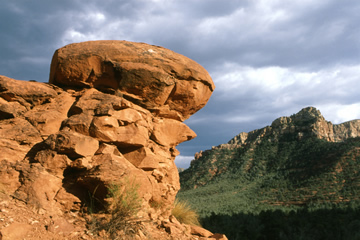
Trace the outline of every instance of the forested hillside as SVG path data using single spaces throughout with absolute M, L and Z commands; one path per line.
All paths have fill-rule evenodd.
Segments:
M 306 108 L 290 117 L 283 117 L 276 120 L 270 126 L 248 133 L 241 133 L 227 143 L 197 154 L 190 168 L 179 174 L 182 188 L 177 198 L 189 201 L 200 214 L 204 227 L 217 232 L 223 232 L 231 239 L 358 239 L 360 226 L 359 215 L 360 171 L 360 155 L 359 120 L 337 125 L 333 125 L 322 117 L 319 111 L 313 108 Z

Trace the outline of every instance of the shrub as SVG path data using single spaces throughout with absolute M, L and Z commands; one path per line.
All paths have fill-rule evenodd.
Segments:
M 109 193 L 108 196 L 107 195 L 109 204 L 107 208 L 108 217 L 97 218 L 94 216 L 92 225 L 95 226 L 95 232 L 99 232 L 104 230 L 110 235 L 112 239 L 121 239 L 121 234 L 130 235 L 135 234 L 141 227 L 141 219 L 138 218 L 137 215 L 141 207 L 142 201 L 138 195 L 138 191 L 139 185 L 134 183 L 134 181 L 129 181 L 129 179 L 127 179 L 111 184 L 108 189 Z
M 198 215 L 191 207 L 186 201 L 181 201 L 177 199 L 176 199 L 174 203 L 174 207 L 172 211 L 172 215 L 181 223 L 200 226 L 199 220 L 199 216 Z
M 115 220 L 119 219 L 123 220 L 133 218 L 137 214 L 140 209 L 141 205 L 141 200 L 138 195 L 138 191 L 139 185 L 134 183 L 133 180 L 131 183 L 127 178 L 125 181 L 115 184 L 111 184 L 109 188 L 109 193 L 108 197 L 112 199 L 108 209 L 111 214 L 113 219 Z

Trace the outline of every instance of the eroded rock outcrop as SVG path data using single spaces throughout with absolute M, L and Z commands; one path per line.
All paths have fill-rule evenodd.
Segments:
M 156 115 L 179 120 L 186 119 L 205 105 L 215 87 L 209 75 L 202 66 L 190 59 L 164 48 L 143 43 L 135 43 L 124 41 L 94 41 L 90 42 L 71 44 L 57 50 L 53 57 L 49 82 L 58 85 L 66 87 L 93 87 L 102 91 L 117 94 L 133 101 L 149 110 Z
M 277 177 L 281 175 L 283 170 L 289 171 L 292 167 L 294 171 L 303 171 L 304 175 L 322 169 L 331 169 L 334 162 L 343 161 L 335 158 L 337 154 L 336 146 L 349 143 L 350 146 L 352 141 L 359 141 L 360 133 L 360 120 L 353 120 L 338 124 L 334 124 L 324 118 L 318 109 L 311 107 L 306 107 L 297 113 L 287 117 L 280 117 L 274 120 L 271 125 L 248 132 L 243 132 L 237 135 L 228 142 L 217 146 L 213 146 L 212 149 L 201 151 L 195 154 L 194 158 L 191 162 L 191 166 L 187 170 L 180 173 L 182 184 L 182 189 L 190 189 L 203 186 L 221 178 L 227 174 L 237 173 L 241 172 L 251 177 L 256 175 L 261 176 L 268 174 L 275 169 Z M 340 143 L 326 146 L 334 146 L 334 152 L 330 154 L 323 149 L 319 142 Z M 299 165 L 295 167 L 294 160 L 301 156 L 303 158 L 300 162 L 310 161 L 318 164 L 311 169 L 309 164 Z M 318 154 L 313 152 L 310 155 L 305 149 L 312 151 L 313 149 L 305 147 L 305 143 L 317 148 Z M 354 155 L 358 154 L 358 149 L 354 149 Z M 326 159 L 322 164 L 319 163 L 321 159 Z M 335 170 L 340 172 L 344 170 Z
M 306 138 L 313 137 L 331 142 L 341 142 L 347 140 L 345 139 L 360 137 L 360 120 L 354 120 L 338 124 L 334 124 L 324 118 L 319 110 L 313 107 L 306 107 L 297 113 L 287 117 L 280 117 L 274 120 L 270 126 L 248 132 L 242 132 L 234 137 L 229 142 L 215 146 L 211 149 L 195 153 L 194 160 L 192 160 L 191 165 L 195 164 L 196 161 L 201 161 L 202 158 L 213 154 L 214 152 L 222 150 L 231 150 L 259 145 L 264 141 L 269 142 L 275 142 L 284 141 L 283 139 L 287 136 L 291 136 L 291 139 L 301 140 Z
M 147 220 L 168 222 L 172 205 L 179 187 L 179 178 L 174 159 L 178 152 L 175 148 L 181 142 L 193 139 L 197 135 L 182 122 L 205 105 L 214 89 L 214 85 L 208 73 L 197 63 L 181 55 L 160 47 L 123 41 L 94 41 L 69 45 L 59 49 L 55 52 L 52 63 L 49 84 L 44 83 L 20 81 L 0 76 L 0 162 L 2 166 L 0 176 L 6 192 L 13 197 L 26 203 L 39 213 L 61 216 L 77 213 L 91 197 L 97 209 L 105 209 L 108 201 L 109 185 L 124 179 L 135 182 L 139 187 L 138 191 L 142 201 L 142 209 L 138 215 Z M 186 237 L 191 238 L 190 230 Z
M 270 126 L 252 131 L 248 133 L 243 132 L 233 138 L 226 144 L 219 145 L 219 147 L 227 148 L 237 147 L 244 145 L 250 142 L 254 143 L 259 143 L 264 136 L 270 136 L 273 141 L 277 141 L 279 137 L 285 134 L 296 134 L 299 140 L 304 137 L 315 136 L 316 138 L 323 139 L 330 142 L 340 142 L 350 138 L 360 137 L 360 120 L 354 120 L 338 124 L 334 124 L 324 118 L 319 110 L 313 107 L 307 107 L 289 117 L 281 117 L 274 120 Z

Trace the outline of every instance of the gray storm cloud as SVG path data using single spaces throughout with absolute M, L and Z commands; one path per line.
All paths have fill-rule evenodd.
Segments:
M 342 1 L 328 0 L 319 1 L 299 0 L 290 1 L 282 0 L 239 1 L 235 0 L 223 1 L 212 0 L 184 1 L 153 0 L 103 1 L 98 0 L 32 1 L 21 0 L 17 1 L 4 1 L 0 10 L 0 28 L 2 33 L 0 48 L 0 74 L 17 79 L 48 81 L 49 67 L 53 52 L 58 48 L 73 42 L 102 39 L 117 39 L 142 42 L 163 46 L 193 59 L 205 67 L 209 72 L 217 87 L 207 106 L 189 119 L 187 124 L 198 134 L 198 138 L 178 146 L 183 160 L 187 162 L 194 153 L 225 142 L 241 131 L 248 131 L 270 124 L 272 120 L 280 116 L 292 114 L 307 106 L 314 106 L 320 109 L 327 119 L 334 122 L 345 121 L 360 117 L 360 99 L 358 98 L 360 69 L 359 57 L 360 53 L 360 2 L 355 0 Z

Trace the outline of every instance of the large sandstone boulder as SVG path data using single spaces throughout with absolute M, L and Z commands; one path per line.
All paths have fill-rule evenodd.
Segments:
M 92 41 L 80 43 L 71 44 L 55 51 L 51 65 L 50 78 L 49 82 L 59 86 L 84 88 L 85 87 L 94 87 L 102 91 L 122 94 L 125 98 L 130 99 L 145 107 L 160 116 L 165 116 L 181 120 L 186 119 L 205 105 L 215 87 L 207 71 L 197 63 L 186 57 L 164 48 L 143 43 L 138 43 L 123 41 Z

